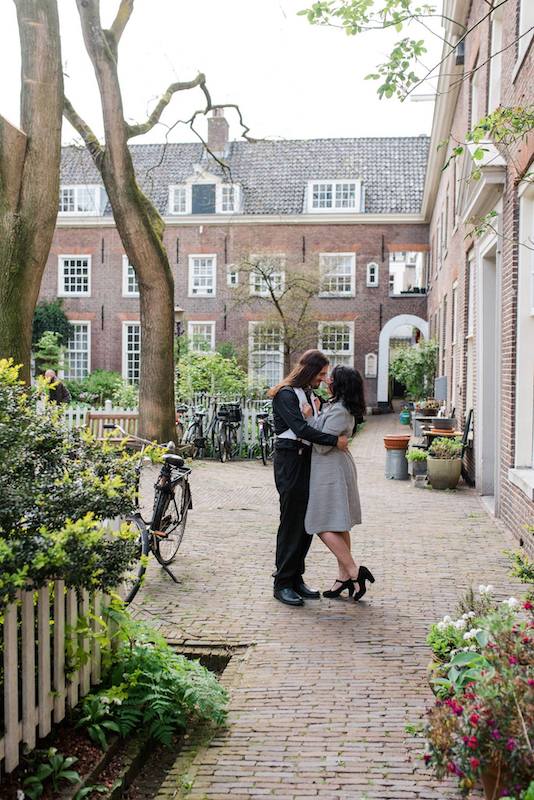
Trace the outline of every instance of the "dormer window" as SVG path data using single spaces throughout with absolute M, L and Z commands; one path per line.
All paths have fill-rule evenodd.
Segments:
M 103 187 L 99 185 L 74 185 L 72 186 L 61 186 L 59 196 L 59 213 L 62 214 L 99 216 L 103 215 L 107 201 L 107 196 Z
M 361 181 L 347 181 L 310 181 L 308 184 L 308 197 L 307 208 L 308 212 L 313 213 L 348 211 L 361 212 Z
M 228 184 L 203 181 L 199 182 L 190 182 L 180 185 L 169 186 L 169 214 L 174 215 L 199 215 L 236 213 L 239 209 L 240 201 L 240 187 L 235 184 Z

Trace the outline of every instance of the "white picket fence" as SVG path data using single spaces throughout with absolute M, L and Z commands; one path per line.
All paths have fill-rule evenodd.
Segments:
M 209 429 L 217 409 L 221 403 L 230 402 L 239 403 L 242 415 L 242 422 L 239 429 L 239 443 L 251 449 L 258 441 L 258 430 L 256 422 L 256 414 L 261 411 L 270 408 L 270 401 L 263 399 L 239 398 L 228 399 L 227 397 L 214 396 L 203 393 L 196 393 L 188 404 L 189 411 L 185 419 L 185 430 L 192 417 L 193 410 L 202 408 L 208 412 L 205 418 L 205 429 Z M 73 429 L 86 426 L 88 414 L 94 412 L 107 413 L 111 416 L 135 412 L 135 409 L 114 408 L 109 401 L 100 409 L 78 406 L 68 406 L 63 412 L 68 428 Z
M 3 734 L 0 740 L 0 764 L 8 774 L 18 765 L 21 742 L 30 750 L 35 747 L 37 740 L 49 734 L 53 722 L 58 723 L 64 718 L 67 708 L 73 708 L 90 690 L 91 686 L 100 682 L 101 672 L 101 657 L 98 641 L 93 637 L 79 636 L 75 630 L 78 617 L 99 616 L 103 599 L 102 593 L 97 592 L 91 595 L 86 591 L 65 590 L 65 582 L 58 580 L 35 591 L 21 591 L 16 601 L 5 609 L 3 627 L 3 681 L 4 685 Z M 65 671 L 66 642 L 70 638 L 73 649 L 85 653 L 80 667 L 67 675 Z M 96 630 L 98 623 L 95 619 L 89 623 Z

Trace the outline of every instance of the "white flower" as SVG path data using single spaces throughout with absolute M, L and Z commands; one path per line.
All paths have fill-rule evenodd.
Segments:
M 494 587 L 488 584 L 489 585 L 480 585 L 479 588 L 479 593 L 482 594 L 490 594 L 494 591 Z
M 511 597 L 506 600 L 502 601 L 504 604 L 508 605 L 510 609 L 514 608 L 519 605 L 519 601 L 515 598 Z
M 473 628 L 463 634 L 463 639 L 467 641 L 468 640 L 472 638 L 475 638 L 476 636 L 481 630 L 480 628 Z
M 469 619 L 475 617 L 475 612 L 473 611 L 468 611 L 462 616 L 466 619 Z
M 446 624 L 448 624 L 452 623 L 452 619 L 449 615 L 445 615 L 443 618 L 443 622 Z
M 447 626 L 447 622 L 446 624 L 443 620 L 437 623 L 437 629 L 440 631 L 444 631 Z
M 455 628 L 460 629 L 464 629 L 462 628 L 466 627 L 466 622 L 464 619 L 460 618 L 455 622 L 453 623 Z

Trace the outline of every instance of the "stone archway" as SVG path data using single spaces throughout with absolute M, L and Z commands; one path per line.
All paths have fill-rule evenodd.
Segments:
M 408 314 L 402 314 L 388 320 L 381 330 L 379 338 L 378 365 L 377 402 L 379 407 L 383 407 L 389 405 L 388 388 L 389 350 L 389 342 L 392 335 L 397 328 L 404 325 L 410 325 L 417 328 L 426 340 L 428 337 L 428 322 L 417 316 Z

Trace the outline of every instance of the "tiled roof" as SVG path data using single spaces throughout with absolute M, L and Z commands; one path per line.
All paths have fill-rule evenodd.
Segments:
M 225 158 L 230 172 L 223 173 L 220 166 L 207 155 L 201 143 L 139 144 L 130 146 L 138 180 L 162 214 L 168 211 L 168 185 L 185 182 L 194 172 L 194 165 L 200 165 L 211 173 L 224 175 L 222 179 L 240 184 L 243 191 L 244 213 L 251 215 L 282 215 L 303 213 L 306 182 L 316 179 L 362 179 L 365 191 L 365 213 L 415 213 L 420 212 L 429 144 L 429 136 L 393 137 L 263 141 L 256 144 L 245 142 L 229 142 Z M 83 183 L 102 183 L 87 151 L 68 146 L 63 152 L 61 181 L 63 185 Z

